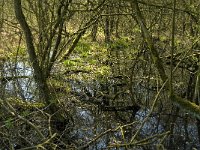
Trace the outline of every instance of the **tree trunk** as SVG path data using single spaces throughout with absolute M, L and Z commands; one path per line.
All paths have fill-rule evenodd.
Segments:
M 92 40 L 93 42 L 98 40 L 96 38 L 97 36 L 98 26 L 98 22 L 97 22 L 93 25 L 91 33 Z
M 38 57 L 37 57 L 35 49 L 33 42 L 33 38 L 32 33 L 29 26 L 26 21 L 25 17 L 22 10 L 21 0 L 14 0 L 14 4 L 15 14 L 18 21 L 24 33 L 26 42 L 27 50 L 30 61 L 34 71 L 34 78 L 36 82 L 39 92 L 39 96 L 40 100 L 45 102 L 45 103 L 48 107 L 48 113 L 49 113 L 54 116 L 52 116 L 52 126 L 55 131 L 61 131 L 59 130 L 69 122 L 69 119 L 67 119 L 63 117 L 61 112 L 59 112 L 59 108 L 58 105 L 57 100 L 50 95 L 49 88 L 47 83 L 47 79 L 44 74 L 45 70 L 44 69 L 43 71 L 39 65 Z
M 27 23 L 24 15 L 22 11 L 21 0 L 14 0 L 14 4 L 15 14 L 18 21 L 21 26 L 21 27 L 24 32 L 26 42 L 27 50 L 31 64 L 33 68 L 34 72 L 34 78 L 37 84 L 39 91 L 40 95 L 40 99 L 45 100 L 46 103 L 49 104 L 50 104 L 49 100 L 48 87 L 45 80 L 41 69 L 39 65 L 38 58 L 35 51 L 35 47 L 34 47 L 32 34 L 29 27 Z
M 149 49 L 151 53 L 152 58 L 160 76 L 164 84 L 166 81 L 166 87 L 169 91 L 170 88 L 170 85 L 168 81 L 168 77 L 166 74 L 164 66 L 162 60 L 159 56 L 159 54 L 153 42 L 152 36 L 149 32 L 146 26 L 146 24 L 143 16 L 138 5 L 138 1 L 136 0 L 133 1 L 135 2 L 131 2 L 132 6 L 136 13 L 136 18 L 139 25 L 140 26 L 145 38 L 148 45 Z M 170 100 L 176 105 L 181 108 L 185 110 L 192 115 L 200 119 L 200 106 L 198 105 L 197 105 L 189 100 L 181 97 L 177 95 L 172 91 L 172 93 L 170 96 Z
M 111 41 L 110 38 L 110 17 L 107 15 L 105 19 L 105 27 L 104 31 L 105 37 L 105 42 L 108 43 Z M 109 14 L 109 6 L 107 6 L 106 11 L 107 14 Z

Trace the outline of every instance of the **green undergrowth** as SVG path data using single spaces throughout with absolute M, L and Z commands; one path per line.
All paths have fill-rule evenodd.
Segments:
M 121 53 L 126 53 L 132 50 L 132 44 L 130 39 L 126 38 L 115 39 L 110 43 L 91 42 L 90 40 L 82 38 L 79 42 L 76 47 L 73 53 L 68 60 L 65 60 L 64 63 L 65 69 L 69 71 L 73 77 L 74 77 L 78 75 L 79 79 L 81 74 L 84 78 L 94 79 L 99 78 L 106 77 L 111 75 L 111 67 L 112 67 L 109 63 L 115 59 L 116 62 L 118 58 L 111 58 L 112 57 L 110 53 L 113 52 L 117 51 Z M 123 59 L 129 59 L 127 54 L 127 58 L 123 57 Z

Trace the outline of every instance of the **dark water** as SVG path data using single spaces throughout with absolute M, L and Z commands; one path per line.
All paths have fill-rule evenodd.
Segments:
M 78 145 L 83 145 L 92 140 L 95 136 L 104 132 L 110 128 L 114 129 L 123 124 L 118 121 L 114 118 L 114 114 L 106 112 L 99 112 L 97 105 L 94 110 L 90 107 L 81 107 L 77 105 L 73 107 L 74 114 L 75 126 L 72 132 L 72 136 Z M 37 91 L 35 83 L 33 79 L 33 72 L 31 68 L 27 64 L 22 62 L 16 63 L 4 63 L 4 77 L 10 79 L 6 81 L 5 90 L 6 88 L 6 96 L 9 97 L 9 95 L 15 96 L 29 101 L 34 101 L 37 96 Z M 87 149 L 105 149 L 109 143 L 114 143 L 118 141 L 126 142 L 130 141 L 130 135 L 133 136 L 135 132 L 141 127 L 141 129 L 139 133 L 139 137 L 146 138 L 152 136 L 156 134 L 160 134 L 165 132 L 165 125 L 161 120 L 158 114 L 151 114 L 148 120 L 144 123 L 142 127 L 141 124 L 150 111 L 141 109 L 136 113 L 135 119 L 138 123 L 133 126 L 131 130 L 123 131 L 126 132 L 134 132 L 125 137 L 125 141 L 122 141 L 122 133 L 120 130 L 115 131 L 114 133 L 105 135 L 100 138 L 93 144 Z M 183 118 L 178 118 L 175 124 L 174 135 L 173 140 L 176 149 L 184 149 L 189 150 L 193 148 L 200 149 L 198 138 L 198 134 L 196 125 L 194 121 L 188 122 L 186 126 Z M 84 83 L 84 81 L 80 81 L 70 79 L 65 81 L 71 86 L 71 89 L 74 93 L 82 95 L 83 89 L 87 89 L 87 91 L 93 98 L 100 85 L 97 81 L 91 83 Z M 154 145 L 147 148 L 154 149 L 157 143 L 156 141 L 150 144 Z M 171 145 L 168 138 L 166 138 L 166 145 Z M 81 101 L 87 101 L 86 97 L 82 97 Z M 144 147 L 136 147 L 133 149 L 144 149 Z M 14 78 L 14 77 L 20 76 L 22 78 Z M 122 150 L 125 148 L 120 148 L 118 149 Z M 13 77 L 12 79 L 9 78 Z

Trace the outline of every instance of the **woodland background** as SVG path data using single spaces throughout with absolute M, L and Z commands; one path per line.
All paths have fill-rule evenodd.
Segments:
M 200 44 L 200 27 L 199 23 L 200 9 L 200 2 L 196 0 L 0 0 L 0 138 L 0 149 L 10 150 L 19 149 L 23 150 L 34 149 L 100 149 L 118 149 L 122 150 L 131 149 L 145 150 L 154 149 L 160 150 L 169 149 L 181 149 L 185 150 L 200 149 L 200 70 L 199 66 Z

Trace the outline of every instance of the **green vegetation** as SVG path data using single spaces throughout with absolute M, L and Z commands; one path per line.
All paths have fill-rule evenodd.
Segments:
M 199 20 L 200 13 L 199 8 L 200 4 L 198 0 L 182 1 L 146 0 L 142 1 L 134 0 L 53 0 L 1 0 L 0 5 L 0 139 L 0 149 L 121 149 L 200 149 L 200 87 L 199 60 L 200 50 L 199 33 L 200 29 Z

